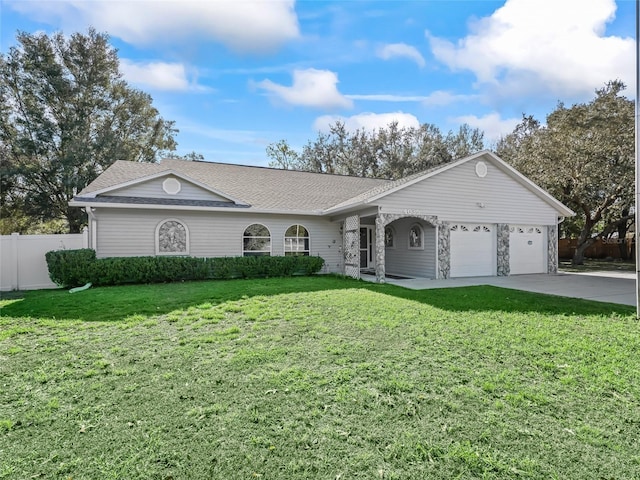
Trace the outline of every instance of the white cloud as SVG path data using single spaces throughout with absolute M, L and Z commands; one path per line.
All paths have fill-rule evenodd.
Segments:
M 256 144 L 261 145 L 265 144 L 264 137 L 267 132 L 260 132 L 252 130 L 244 130 L 217 128 L 209 125 L 204 125 L 195 123 L 187 119 L 182 119 L 179 123 L 181 132 L 185 132 L 209 139 L 231 143 L 246 144 Z
M 521 118 L 502 119 L 500 114 L 494 112 L 480 117 L 473 115 L 460 116 L 453 119 L 451 121 L 456 123 L 463 124 L 465 123 L 474 128 L 478 128 L 484 132 L 485 138 L 488 142 L 494 142 L 498 140 L 502 137 L 512 132 L 516 126 L 521 120 Z
M 430 96 L 417 96 L 389 94 L 348 94 L 344 97 L 354 100 L 376 101 L 383 102 L 421 102 L 427 100 Z
M 469 101 L 478 99 L 480 95 L 455 94 L 448 91 L 439 90 L 427 95 L 407 95 L 385 94 L 346 94 L 345 97 L 354 100 L 374 101 L 383 102 L 420 102 L 427 106 L 444 106 L 459 102 Z
M 237 1 L 227 0 L 206 1 L 202 0 L 167 1 L 129 0 L 72 0 L 12 1 L 7 3 L 11 8 L 42 22 L 61 24 L 65 30 L 85 30 L 87 25 L 92 25 L 99 31 L 104 31 L 129 43 L 140 45 L 150 45 L 158 42 L 162 44 L 198 37 L 208 38 L 221 43 L 236 51 L 260 53 L 273 50 L 285 42 L 300 37 L 298 21 L 294 8 L 295 0 L 272 0 L 268 1 L 250 0 Z
M 307 69 L 305 70 L 294 70 L 292 86 L 285 86 L 277 84 L 269 80 L 265 80 L 256 84 L 256 86 L 267 91 L 286 103 L 293 105 L 327 109 L 342 108 L 352 108 L 353 102 L 340 93 L 337 88 L 338 78 L 337 74 L 327 70 Z
M 361 129 L 371 131 L 386 127 L 393 122 L 397 122 L 400 127 L 420 127 L 420 122 L 414 115 L 401 112 L 393 113 L 364 113 L 346 117 L 335 115 L 325 115 L 317 118 L 314 122 L 313 126 L 315 130 L 326 132 L 329 130 L 329 126 L 333 124 L 337 121 L 343 122 L 347 130 L 352 132 Z
M 422 101 L 425 106 L 445 106 L 450 105 L 454 103 L 475 100 L 479 97 L 478 95 L 456 94 L 446 91 L 442 90 L 438 90 L 433 92 Z
M 387 60 L 394 58 L 407 58 L 415 62 L 421 68 L 425 66 L 426 64 L 425 60 L 418 50 L 414 47 L 403 43 L 396 43 L 392 44 L 387 44 L 379 48 L 377 52 L 378 57 Z
M 507 0 L 504 6 L 496 10 L 491 16 L 483 18 L 470 25 L 470 34 L 456 43 L 426 33 L 435 57 L 454 70 L 470 70 L 475 74 L 479 84 L 491 87 L 495 93 L 505 96 L 513 96 L 533 91 L 567 95 L 580 95 L 593 94 L 594 89 L 601 87 L 609 80 L 620 79 L 630 86 L 634 85 L 634 53 L 635 43 L 633 39 L 605 35 L 606 26 L 615 16 L 616 6 L 614 0 Z
M 198 90 L 203 91 L 207 89 L 189 80 L 185 66 L 180 63 L 150 62 L 144 63 L 137 63 L 127 59 L 120 59 L 120 69 L 125 79 L 132 84 L 145 86 L 156 90 L 181 91 Z

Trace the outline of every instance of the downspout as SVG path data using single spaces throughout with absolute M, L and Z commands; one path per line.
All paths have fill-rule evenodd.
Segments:
M 636 274 L 636 317 L 640 320 L 640 236 L 640 173 L 639 169 L 640 159 L 640 134 L 639 130 L 640 126 L 640 66 L 640 0 L 636 0 L 636 36 L 635 40 L 636 58 L 636 82 L 635 115 L 635 213 L 635 252 Z
M 89 221 L 89 242 L 90 246 L 95 252 L 97 249 L 97 240 L 96 236 L 97 224 L 97 219 L 94 212 L 93 208 L 89 206 L 85 207 L 85 212 L 87 213 Z

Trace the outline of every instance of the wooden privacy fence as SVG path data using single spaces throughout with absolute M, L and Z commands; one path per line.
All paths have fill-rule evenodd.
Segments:
M 12 234 L 0 236 L 0 291 L 45 289 L 58 287 L 50 280 L 45 257 L 46 252 L 53 250 L 88 248 L 88 231 L 86 227 L 82 234 L 29 235 Z
M 634 244 L 633 239 L 629 238 L 620 239 L 616 238 L 606 239 L 598 238 L 595 243 L 585 250 L 585 258 L 606 258 L 610 257 L 616 259 L 622 258 L 620 248 L 621 243 L 627 254 L 627 258 L 632 260 L 634 251 Z M 578 244 L 577 239 L 559 239 L 558 252 L 560 258 L 572 258 Z

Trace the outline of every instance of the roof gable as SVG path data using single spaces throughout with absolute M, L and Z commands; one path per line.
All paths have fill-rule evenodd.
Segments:
M 122 203 L 124 198 L 131 198 L 127 190 L 154 180 L 174 177 L 211 194 L 211 198 L 188 199 L 203 202 L 202 208 L 219 208 L 222 202 L 260 212 L 309 214 L 318 215 L 333 214 L 367 205 L 375 205 L 377 201 L 390 195 L 472 161 L 484 160 L 499 169 L 520 185 L 548 204 L 563 216 L 571 216 L 575 213 L 491 152 L 483 151 L 462 159 L 394 181 L 270 168 L 198 161 L 167 159 L 158 164 L 117 161 L 88 186 L 72 201 L 73 205 L 81 206 L 100 197 L 103 205 L 109 205 L 108 199 L 117 196 L 122 198 L 112 203 Z M 172 204 L 157 198 L 158 206 Z M 145 196 L 145 205 L 153 197 Z
M 417 183 L 426 181 L 430 178 L 438 175 L 474 160 L 483 160 L 489 162 L 531 192 L 557 210 L 561 216 L 573 216 L 575 213 L 548 193 L 490 151 L 485 150 L 459 160 L 391 182 L 387 183 L 332 207 L 326 210 L 325 213 L 334 213 L 361 205 L 373 204 L 377 201 L 394 193 L 407 188 Z
M 241 205 L 249 205 L 251 210 L 256 211 L 282 213 L 321 214 L 323 210 L 388 182 L 386 180 L 325 174 L 251 166 L 245 166 L 210 162 L 167 159 L 158 164 L 142 164 L 134 162 L 120 161 L 116 162 L 80 193 L 72 203 L 82 205 L 83 199 L 109 195 L 119 191 L 121 196 L 126 196 L 126 188 L 158 178 L 173 176 L 185 179 L 220 196 L 230 199 Z
M 98 196 L 112 196 L 154 198 L 172 198 L 196 200 L 223 201 L 232 202 L 239 205 L 247 205 L 245 202 L 214 188 L 204 184 L 199 181 L 179 172 L 172 170 L 164 170 L 105 187 L 82 195 L 86 198 L 94 198 Z M 171 190 L 172 185 L 176 187 L 176 191 Z M 174 180 L 173 184 L 166 183 Z M 186 189 L 183 187 L 191 187 Z

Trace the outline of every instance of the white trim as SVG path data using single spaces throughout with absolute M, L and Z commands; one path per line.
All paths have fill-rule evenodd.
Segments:
M 488 173 L 488 169 L 486 163 L 482 161 L 478 161 L 475 166 L 475 171 L 476 175 L 480 178 L 482 178 L 486 177 Z
M 425 234 L 423 226 L 420 223 L 416 222 L 411 224 L 408 230 L 407 241 L 407 246 L 408 250 L 425 250 Z M 411 233 L 412 229 L 417 226 L 420 232 L 420 246 L 411 246 Z
M 248 208 L 211 207 L 201 206 L 175 205 L 147 204 L 119 203 L 81 202 L 73 200 L 69 202 L 69 206 L 79 207 L 110 208 L 143 209 L 176 210 L 199 211 L 230 212 L 229 213 L 273 214 L 292 215 L 315 216 L 326 217 L 321 211 L 315 210 L 311 211 L 301 210 L 258 209 L 249 206 Z
M 165 193 L 172 195 L 177 195 L 181 191 L 182 185 L 178 179 L 172 176 L 166 178 L 162 183 L 162 187 Z
M 307 252 L 307 256 L 311 256 L 311 235 L 309 230 L 306 226 L 301 223 L 293 223 L 286 228 L 283 235 L 283 254 L 285 257 L 287 253 L 300 253 L 300 251 L 292 250 L 288 251 L 286 250 L 287 246 L 287 241 L 286 243 L 287 238 L 292 239 L 308 239 L 308 249 L 301 252 Z M 286 233 L 292 226 L 299 226 L 305 229 L 307 233 L 307 237 L 299 237 L 287 236 Z
M 397 232 L 395 228 L 395 227 L 390 224 L 386 224 L 384 228 L 384 244 L 385 249 L 396 249 L 397 237 Z M 392 245 L 388 246 L 387 244 L 386 246 L 386 229 L 388 228 L 391 230 L 392 234 Z
M 360 252 L 360 263 L 361 265 L 363 252 L 365 252 L 366 265 L 365 267 L 359 266 L 359 268 L 374 269 L 376 268 L 376 254 L 375 250 L 376 246 L 376 230 L 375 225 L 364 224 L 360 223 L 358 234 L 358 248 Z M 361 249 L 360 239 L 361 229 L 366 229 L 366 238 L 367 242 L 366 249 Z
M 435 232 L 435 279 L 441 279 L 440 274 L 439 265 L 440 261 L 439 256 L 439 229 L 443 227 L 442 226 L 441 224 L 437 224 L 434 228 Z
M 248 204 L 225 193 L 200 182 L 184 174 L 171 170 L 165 170 L 160 172 L 130 180 L 84 194 L 81 195 L 88 198 L 94 198 L 99 195 L 149 181 L 155 179 L 171 175 L 175 176 L 183 180 L 206 190 L 214 194 L 225 198 L 239 205 L 248 205 Z
M 91 222 L 91 232 L 90 230 L 91 238 L 91 248 L 95 251 L 97 252 L 97 232 L 98 224 L 96 219 L 92 219 Z
M 244 242 L 245 238 L 252 238 L 251 236 L 244 235 L 249 227 L 255 225 L 259 225 L 263 227 L 268 230 L 269 236 L 269 247 L 268 256 L 272 256 L 273 246 L 273 236 L 269 228 L 263 223 L 258 222 L 254 222 L 249 224 L 242 230 L 241 241 L 241 252 L 243 257 L 246 256 L 245 252 L 252 252 L 250 249 L 245 251 L 244 246 Z M 262 252 L 263 254 L 267 250 L 254 250 L 253 252 Z M 257 236 L 253 238 L 267 238 L 268 237 L 262 236 Z
M 155 251 L 156 256 L 188 256 L 190 251 L 190 238 L 189 229 L 185 221 L 177 218 L 165 218 L 158 223 L 155 230 Z M 186 239 L 185 250 L 184 252 L 160 252 L 159 239 L 159 230 L 165 223 L 173 221 L 181 224 L 185 230 Z

